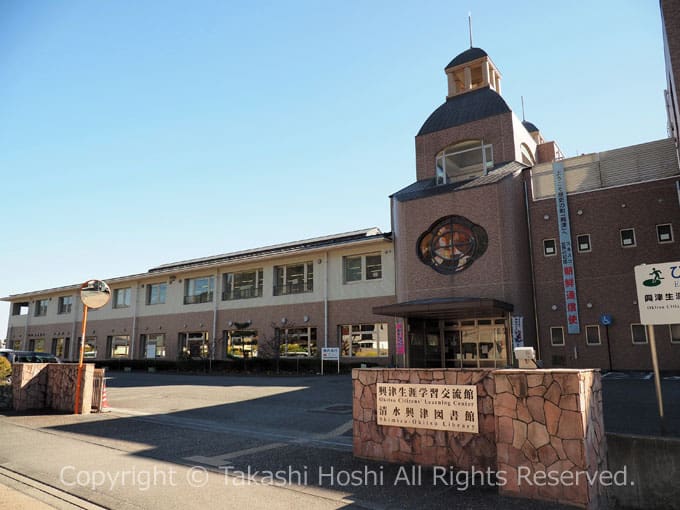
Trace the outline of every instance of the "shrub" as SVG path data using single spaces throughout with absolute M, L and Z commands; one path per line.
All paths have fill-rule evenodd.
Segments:
M 12 373 L 12 367 L 8 359 L 3 356 L 0 356 L 0 381 L 7 379 Z

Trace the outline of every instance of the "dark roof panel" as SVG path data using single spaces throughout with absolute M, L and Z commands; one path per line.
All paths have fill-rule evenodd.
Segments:
M 383 233 L 377 228 L 362 230 L 286 243 L 247 250 L 188 260 L 165 264 L 149 269 L 149 273 L 172 270 L 179 270 L 219 263 L 238 261 L 256 257 L 279 255 L 323 247 L 329 247 L 349 243 L 381 238 L 390 239 L 392 233 Z
M 447 65 L 445 69 L 447 69 L 461 65 L 483 57 L 488 56 L 488 54 L 481 48 L 472 47 L 467 50 L 463 52 L 458 55 Z
M 451 97 L 433 112 L 425 122 L 418 133 L 419 136 L 461 125 L 485 118 L 511 112 L 511 110 L 503 98 L 497 92 L 487 87 Z
M 536 132 L 540 131 L 539 130 L 534 124 L 528 121 L 522 121 L 523 126 L 524 126 L 529 133 Z
M 496 183 L 510 175 L 518 171 L 528 167 L 516 161 L 501 163 L 497 165 L 485 175 L 467 181 L 437 185 L 435 183 L 435 178 L 431 178 L 418 181 L 395 193 L 391 196 L 401 202 L 422 198 L 430 196 L 474 188 Z

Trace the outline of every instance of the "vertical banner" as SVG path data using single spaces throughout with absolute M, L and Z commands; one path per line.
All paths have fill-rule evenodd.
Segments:
M 399 321 L 396 325 L 396 355 L 405 355 L 404 329 L 404 323 Z
M 558 161 L 553 163 L 554 182 L 560 244 L 560 250 L 562 262 L 562 275 L 564 288 L 566 315 L 568 330 L 569 334 L 580 334 L 580 326 L 576 288 L 570 227 L 569 215 L 567 201 L 567 194 L 563 163 Z
M 511 321 L 511 329 L 513 345 L 513 350 L 518 347 L 523 347 L 524 345 L 523 319 L 523 316 L 512 316 Z

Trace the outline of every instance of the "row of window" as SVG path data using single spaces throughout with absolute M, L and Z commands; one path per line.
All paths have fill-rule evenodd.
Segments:
M 657 240 L 658 244 L 666 244 L 674 241 L 672 224 L 662 224 L 656 226 Z M 620 230 L 620 238 L 621 246 L 625 248 L 636 246 L 636 237 L 634 228 Z M 576 236 L 576 246 L 577 252 L 582 253 L 589 252 L 592 250 L 590 234 L 582 234 Z M 557 254 L 557 243 L 555 239 L 544 239 L 543 244 L 544 256 L 552 256 Z
M 68 314 L 72 311 L 73 296 L 63 296 L 58 298 L 58 307 L 57 314 Z M 37 301 L 36 301 L 34 309 L 34 316 L 38 317 L 47 315 L 47 312 L 49 303 L 49 299 L 42 299 Z M 13 315 L 24 315 L 28 313 L 28 303 L 15 303 L 12 310 Z
M 277 328 L 268 344 L 267 352 L 262 353 L 259 349 L 257 330 L 242 330 L 224 331 L 223 335 L 226 345 L 224 355 L 245 358 L 258 357 L 258 353 L 271 357 L 278 349 L 280 357 L 310 357 L 319 356 L 316 327 L 295 327 L 293 328 Z M 352 324 L 338 326 L 338 343 L 343 357 L 386 357 L 388 353 L 388 327 L 386 323 Z M 178 334 L 178 356 L 188 359 L 210 358 L 211 343 L 208 332 L 193 332 Z M 166 333 L 141 334 L 138 355 L 139 359 L 153 359 L 166 358 L 167 349 Z M 104 358 L 129 358 L 131 354 L 131 335 L 112 335 L 107 337 Z M 50 352 L 61 358 L 68 358 L 70 338 L 53 338 Z M 87 337 L 84 350 L 84 359 L 98 359 L 97 341 L 96 337 Z M 45 338 L 29 339 L 27 346 L 29 350 L 45 352 L 47 347 Z M 15 341 L 12 348 L 21 349 L 21 341 Z
M 314 284 L 314 265 L 312 261 L 278 266 L 273 267 L 274 278 L 273 295 L 277 296 L 313 292 Z M 251 270 L 223 274 L 222 301 L 263 297 L 263 267 Z M 379 252 L 359 255 L 343 257 L 343 283 L 347 284 L 355 282 L 378 280 L 382 279 L 382 257 Z M 191 304 L 212 302 L 214 293 L 215 279 L 214 275 L 195 278 L 185 278 L 183 304 Z M 167 282 L 146 284 L 145 304 L 150 305 L 165 304 L 167 291 Z M 132 287 L 113 289 L 112 308 L 125 308 L 131 306 Z M 58 298 L 58 314 L 67 314 L 71 312 L 73 304 L 73 296 L 64 296 Z M 50 299 L 42 299 L 35 302 L 34 316 L 46 316 Z M 13 303 L 12 315 L 24 315 L 28 313 L 28 303 Z
M 636 345 L 648 344 L 647 333 L 647 326 L 640 324 L 631 324 L 630 327 L 632 343 Z M 588 325 L 585 329 L 585 335 L 586 345 L 594 346 L 602 344 L 599 325 Z M 565 338 L 564 327 L 550 327 L 550 337 L 552 346 L 565 346 Z M 669 326 L 670 342 L 676 344 L 680 344 L 680 324 L 671 324 Z

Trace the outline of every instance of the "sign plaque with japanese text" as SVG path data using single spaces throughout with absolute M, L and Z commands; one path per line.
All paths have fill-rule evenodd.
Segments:
M 338 360 L 340 356 L 340 349 L 336 347 L 325 347 L 321 349 L 322 359 L 323 360 Z
M 680 262 L 667 262 L 665 263 L 647 264 L 639 265 L 634 267 L 640 319 L 640 323 L 647 325 L 663 324 L 674 324 L 680 322 Z
M 377 424 L 388 426 L 420 428 L 461 432 L 479 433 L 477 400 L 477 389 L 475 385 L 441 385 L 377 383 Z

